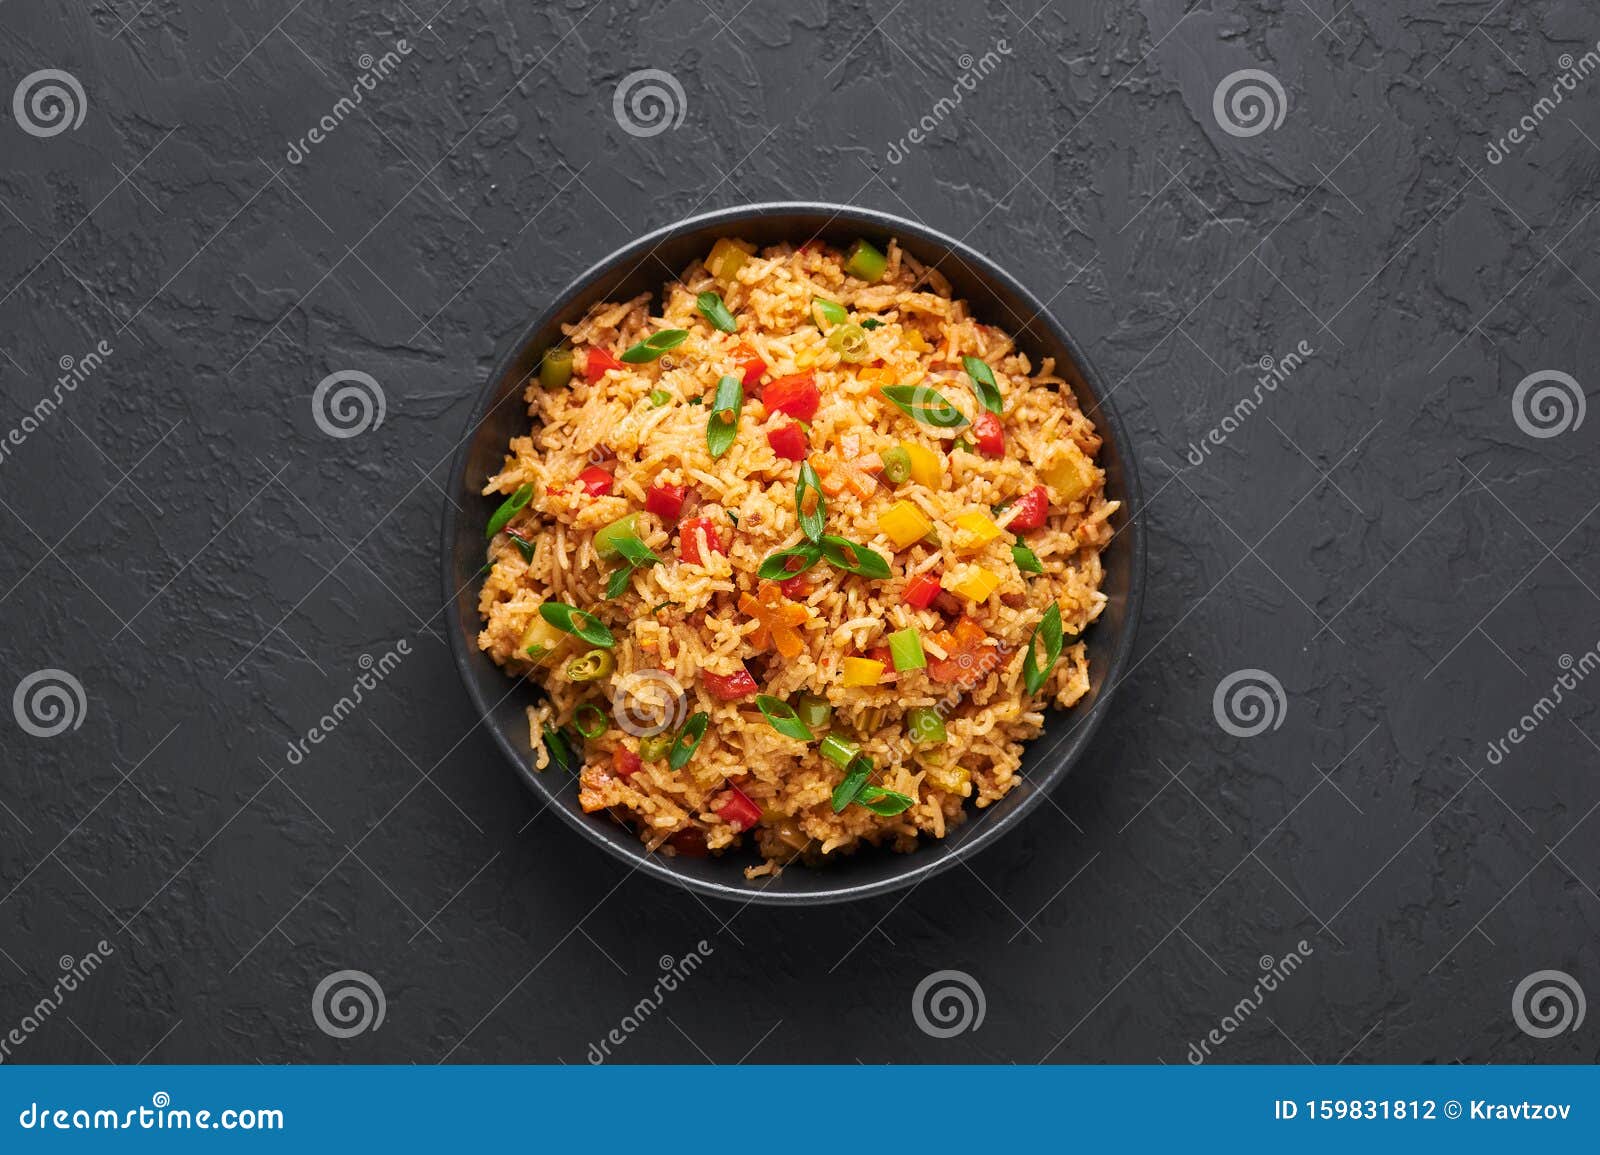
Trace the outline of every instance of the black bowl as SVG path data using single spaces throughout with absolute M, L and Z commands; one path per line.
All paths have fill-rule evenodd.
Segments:
M 1079 347 L 1036 296 L 986 257 L 924 225 L 868 209 L 809 203 L 768 203 L 731 208 L 696 216 L 641 237 L 581 274 L 529 327 L 484 386 L 453 465 L 443 523 L 443 578 L 455 657 L 468 691 L 505 754 L 537 798 L 585 836 L 642 872 L 707 895 L 773 904 L 822 904 L 879 895 L 920 882 L 994 842 L 1039 804 L 1081 755 L 1105 712 L 1132 654 L 1145 568 L 1138 479 L 1130 442 L 1107 396 L 1106 387 Z M 868 848 L 825 868 L 791 867 L 776 877 L 745 881 L 740 867 L 755 860 L 752 853 L 703 858 L 651 854 L 632 833 L 606 815 L 581 813 L 575 774 L 553 765 L 542 773 L 533 772 L 525 709 L 537 692 L 534 682 L 511 680 L 475 644 L 480 625 L 477 607 L 487 519 L 500 502 L 479 495 L 486 479 L 500 470 L 510 437 L 527 433 L 529 418 L 520 397 L 544 350 L 561 339 L 559 325 L 575 321 L 596 302 L 656 291 L 722 236 L 736 236 L 761 245 L 819 237 L 841 247 L 862 235 L 881 244 L 891 236 L 923 262 L 937 263 L 958 296 L 971 302 L 975 316 L 1010 331 L 1033 359 L 1052 354 L 1105 440 L 1099 463 L 1108 471 L 1107 492 L 1124 503 L 1114 518 L 1117 534 L 1103 555 L 1109 604 L 1087 635 L 1092 689 L 1072 710 L 1054 713 L 1023 757 L 1021 783 L 999 803 L 975 813 L 949 836 L 906 855 Z

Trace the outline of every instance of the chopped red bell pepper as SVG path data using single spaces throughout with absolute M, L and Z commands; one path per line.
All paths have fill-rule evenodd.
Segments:
M 980 453 L 995 458 L 1003 456 L 1005 450 L 1003 430 L 999 418 L 991 412 L 983 411 L 976 416 L 973 422 L 973 441 Z
M 767 384 L 760 395 L 768 411 L 786 413 L 797 420 L 809 423 L 814 419 L 820 403 L 820 393 L 811 372 L 777 378 Z
M 639 755 L 626 747 L 622 746 L 617 748 L 613 756 L 613 768 L 618 777 L 626 779 L 639 771 L 642 765 L 642 761 Z
M 798 422 L 791 421 L 782 426 L 768 431 L 766 435 L 770 445 L 777 456 L 788 460 L 799 461 L 805 459 L 808 448 L 808 441 L 805 431 Z
M 758 384 L 762 376 L 767 372 L 768 366 L 752 347 L 742 342 L 734 349 L 742 374 L 742 384 L 748 389 Z
M 680 528 L 680 545 L 679 556 L 681 561 L 697 564 L 705 564 L 699 542 L 701 533 L 703 532 L 707 550 L 725 555 L 726 551 L 721 541 L 716 524 L 710 517 L 697 517 L 685 521 Z
M 937 575 L 923 573 L 911 577 L 907 582 L 902 596 L 906 603 L 918 609 L 928 609 L 941 591 L 941 582 Z
M 701 672 L 701 681 L 714 696 L 724 701 L 735 701 L 754 694 L 760 689 L 752 676 L 742 665 L 735 673 L 728 675 L 720 675 L 709 672 Z
M 808 597 L 812 589 L 809 575 L 802 573 L 778 583 L 783 596 L 794 601 L 802 601 Z
M 699 827 L 689 827 L 670 835 L 666 842 L 679 855 L 692 858 L 705 858 L 709 856 L 709 850 L 706 843 L 704 833 Z
M 668 522 L 676 521 L 681 514 L 687 494 L 687 488 L 657 481 L 646 492 L 645 509 Z
M 613 474 L 609 471 L 597 466 L 592 466 L 585 469 L 578 474 L 577 481 L 591 497 L 597 497 L 609 494 L 613 486 Z
M 1049 493 L 1046 487 L 1041 485 L 1024 494 L 1013 502 L 1010 508 L 1015 512 L 1007 527 L 1013 532 L 1036 530 L 1043 527 L 1048 512 L 1049 502 Z
M 586 382 L 593 383 L 600 379 L 608 369 L 623 369 L 623 364 L 608 351 L 599 347 L 592 347 L 587 350 L 584 374 Z
M 741 832 L 755 826 L 761 816 L 760 808 L 746 795 L 736 787 L 730 787 L 729 793 L 714 805 L 715 812 L 734 829 Z
M 932 680 L 942 683 L 958 682 L 972 684 L 985 674 L 979 663 L 980 655 L 986 650 L 987 634 L 975 620 L 963 615 L 957 622 L 953 631 L 939 634 L 936 639 L 947 654 L 947 658 L 930 660 L 927 673 Z

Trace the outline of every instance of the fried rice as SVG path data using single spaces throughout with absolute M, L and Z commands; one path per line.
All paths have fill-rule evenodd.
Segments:
M 503 468 L 483 490 L 509 499 L 492 521 L 479 646 L 511 675 L 531 675 L 547 693 L 528 713 L 536 769 L 571 749 L 584 811 L 607 810 L 663 854 L 710 854 L 753 843 L 760 856 L 752 877 L 797 860 L 816 865 L 871 844 L 908 852 L 1016 787 L 1025 743 L 1041 734 L 1047 706 L 1072 707 L 1090 688 L 1083 631 L 1103 610 L 1101 551 L 1112 536 L 1096 429 L 1050 358 L 1035 365 L 1006 332 L 976 320 L 942 275 L 894 244 L 848 254 L 817 242 L 761 248 L 728 239 L 653 295 L 593 306 L 526 388 L 532 431 L 511 441 Z M 796 558 L 767 581 L 757 571 L 781 550 Z M 707 431 L 720 422 L 731 445 L 714 458 Z M 815 561 L 817 521 L 839 549 Z M 808 463 L 822 492 L 795 491 Z M 1057 647 L 1044 620 L 1053 603 L 1060 617 Z M 735 427 L 723 416 L 736 392 L 741 402 Z M 1030 694 L 1025 663 L 1032 658 L 1038 692 Z M 984 365 L 995 387 L 984 405 Z

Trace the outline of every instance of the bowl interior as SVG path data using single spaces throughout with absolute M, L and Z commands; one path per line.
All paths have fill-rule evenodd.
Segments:
M 823 903 L 883 893 L 922 879 L 992 841 L 1032 809 L 1078 757 L 1102 715 L 1131 653 L 1144 567 L 1137 475 L 1128 443 L 1099 378 L 1063 329 L 1028 290 L 984 257 L 925 226 L 869 210 L 822 205 L 752 205 L 693 218 L 641 238 L 588 271 L 541 316 L 509 353 L 485 387 L 456 460 L 450 488 L 462 512 L 446 501 L 443 549 L 445 591 L 453 607 L 452 645 L 467 688 L 496 738 L 531 789 L 572 825 L 642 871 L 714 896 L 773 903 Z M 756 861 L 753 852 L 700 859 L 649 854 L 635 836 L 604 814 L 584 815 L 578 806 L 575 767 L 534 772 L 525 710 L 538 693 L 535 683 L 510 679 L 477 648 L 479 571 L 484 563 L 484 528 L 498 501 L 480 496 L 487 478 L 500 471 L 508 441 L 530 427 L 522 390 L 546 348 L 561 341 L 560 325 L 575 321 L 596 302 L 655 293 L 721 236 L 736 236 L 760 245 L 816 237 L 842 247 L 862 235 L 882 246 L 892 236 L 920 261 L 936 264 L 978 318 L 1012 332 L 1035 363 L 1052 356 L 1106 440 L 1099 462 L 1107 471 L 1107 493 L 1124 502 L 1112 521 L 1118 532 L 1104 554 L 1107 609 L 1087 634 L 1091 691 L 1069 711 L 1052 711 L 1044 733 L 1024 753 L 1021 784 L 1000 802 L 977 813 L 943 840 L 904 854 L 868 849 L 820 870 L 795 865 L 777 877 L 745 881 L 741 867 Z

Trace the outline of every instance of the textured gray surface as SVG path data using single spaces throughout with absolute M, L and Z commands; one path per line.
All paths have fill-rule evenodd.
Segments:
M 68 671 L 85 689 L 78 728 L 47 738 L 0 726 L 0 1032 L 27 1016 L 70 957 L 108 941 L 110 960 L 12 1052 L 12 1061 L 580 1061 L 655 984 L 659 959 L 710 944 L 703 966 L 614 1051 L 624 1061 L 1180 1061 L 1255 983 L 1260 959 L 1310 945 L 1304 964 L 1216 1052 L 1225 1061 L 1593 1061 L 1598 1024 L 1539 1040 L 1516 1027 L 1511 992 L 1524 975 L 1553 967 L 1600 992 L 1599 728 L 1594 688 L 1582 682 L 1496 764 L 1487 752 L 1600 637 L 1592 421 L 1536 438 L 1513 419 L 1513 390 L 1533 371 L 1590 372 L 1596 344 L 1600 75 L 1581 80 L 1498 165 L 1485 155 L 1600 37 L 1593 5 L 1295 3 L 1281 5 L 872 3 L 448 4 L 438 16 L 397 4 L 9 1 L 0 12 L 5 94 L 39 68 L 71 72 L 86 94 L 82 125 L 44 138 L 0 122 L 0 374 L 5 426 L 19 428 L 70 358 L 107 341 L 112 354 L 0 463 L 5 692 L 41 668 Z M 806 912 L 721 908 L 635 878 L 531 806 L 471 713 L 438 630 L 438 485 L 483 373 L 537 305 L 583 267 L 639 232 L 703 208 L 782 197 L 863 202 L 966 237 L 1048 297 L 1115 386 L 1144 467 L 1151 564 L 1138 666 L 1085 762 L 1047 806 L 991 852 L 903 897 Z M 318 1030 L 310 1006 L 319 980 L 346 967 L 373 974 L 387 997 L 383 1027 L 343 1040 Z M 311 391 L 331 371 L 370 373 L 387 400 L 383 424 L 353 439 L 326 437 L 313 418 Z M 648 138 L 622 132 L 611 108 L 618 82 L 643 67 L 671 72 L 685 93 L 682 126 Z M 935 969 L 966 971 L 985 993 L 983 1026 L 942 1040 L 917 1028 L 912 991 Z M 1242 739 L 1218 726 L 1212 693 L 1237 669 L 1267 670 L 1285 688 L 1279 727 Z M 1282 124 L 1250 137 L 1222 131 L 1212 103 L 1224 76 L 1267 69 L 1287 94 Z M 1189 452 L 1251 389 L 1259 361 L 1305 341 L 1314 355 L 1197 466 Z M 291 765 L 288 748 L 400 639 L 412 652 L 321 745 Z M 400 36 L 415 47 L 299 165 L 285 154 Z M 889 150 L 989 50 L 1001 63 L 896 164 Z

